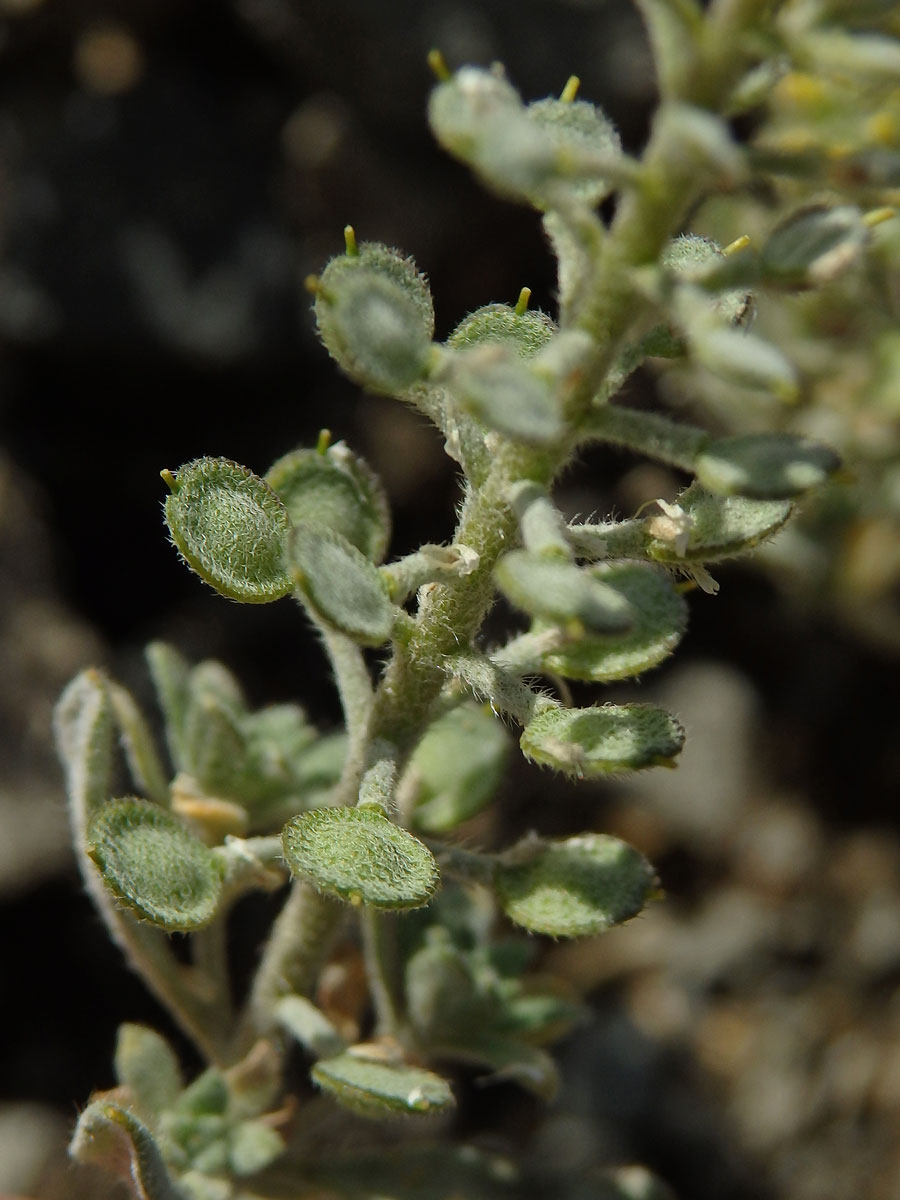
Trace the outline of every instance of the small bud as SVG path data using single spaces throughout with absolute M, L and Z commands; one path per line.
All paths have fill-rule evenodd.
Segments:
M 706 110 L 680 102 L 668 102 L 659 111 L 657 121 L 665 126 L 666 142 L 670 153 L 677 156 L 681 165 L 692 163 L 698 172 L 704 173 L 721 185 L 734 185 L 746 172 L 742 150 L 733 138 L 725 121 Z
M 346 1044 L 328 1017 L 306 997 L 290 994 L 282 997 L 276 1004 L 275 1013 L 280 1024 L 309 1052 L 317 1058 L 330 1057 L 344 1050 Z
M 560 648 L 543 655 L 542 664 L 546 670 L 567 678 L 595 682 L 610 682 L 634 677 L 659 664 L 672 653 L 684 634 L 687 624 L 687 606 L 684 599 L 676 590 L 666 572 L 640 563 L 617 566 L 588 568 L 597 580 L 620 594 L 627 604 L 633 619 L 632 628 L 624 633 L 606 637 L 594 634 L 564 642 Z
M 139 1114 L 154 1124 L 161 1113 L 174 1104 L 183 1087 L 183 1082 L 177 1056 L 165 1039 L 155 1031 L 138 1024 L 125 1023 L 118 1028 L 115 1056 L 115 1071 L 118 1084 L 128 1089 L 130 1099 Z
M 530 372 L 515 350 L 504 344 L 484 344 L 462 352 L 449 355 L 442 364 L 440 378 L 462 409 L 489 427 L 516 441 L 540 445 L 552 443 L 566 433 L 559 402 L 551 382 Z
M 634 616 L 626 599 L 589 570 L 571 563 L 537 556 L 527 551 L 513 551 L 499 560 L 494 574 L 499 587 L 511 602 L 521 609 L 545 620 L 563 623 L 573 621 L 596 633 L 612 634 L 623 633 L 633 626 Z

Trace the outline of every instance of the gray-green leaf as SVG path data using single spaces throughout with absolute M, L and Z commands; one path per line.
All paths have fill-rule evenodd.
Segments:
M 380 480 L 362 459 L 351 453 L 343 443 L 336 443 L 324 453 L 310 449 L 297 450 L 277 460 L 266 474 L 265 480 L 284 503 L 294 524 L 316 524 L 337 531 L 366 556 L 376 562 L 383 560 L 390 534 L 390 513 L 387 498 Z
M 563 841 L 539 842 L 521 849 L 521 861 L 499 862 L 495 872 L 495 887 L 501 906 L 509 918 L 532 932 L 558 937 L 577 937 L 597 934 L 638 914 L 657 889 L 656 876 L 651 864 L 634 848 L 614 837 L 598 834 L 586 834 Z M 508 858 L 515 860 L 515 847 Z
M 711 441 L 697 459 L 696 468 L 698 481 L 709 490 L 726 495 L 738 494 L 757 499 L 772 500 L 791 499 L 823 483 L 840 465 L 840 457 L 829 447 L 802 437 L 780 433 L 759 433 L 732 436 Z
M 218 858 L 173 815 L 151 803 L 133 798 L 109 801 L 94 816 L 87 830 L 87 853 L 98 868 L 105 884 L 118 900 L 141 918 L 171 931 L 192 930 L 208 923 L 214 916 L 222 884 L 223 868 Z
M 365 1116 L 382 1117 L 394 1114 L 426 1115 L 452 1108 L 455 1102 L 448 1083 L 439 1076 L 421 1068 L 366 1058 L 352 1051 L 316 1063 L 311 1072 L 313 1080 L 343 1106 Z
M 375 565 L 340 533 L 315 526 L 299 525 L 293 530 L 288 542 L 288 559 L 294 579 L 313 611 L 327 623 L 365 645 L 379 646 L 389 640 L 399 610 L 391 602 L 386 582 Z
M 687 624 L 687 604 L 664 571 L 648 566 L 630 564 L 595 568 L 590 572 L 606 586 L 620 593 L 627 603 L 634 620 L 632 628 L 624 633 L 606 637 L 595 634 L 573 639 L 542 658 L 545 668 L 564 677 L 594 682 L 607 682 L 633 677 L 657 665 L 670 655 L 683 635 Z
M 669 765 L 683 747 L 684 731 L 672 715 L 651 705 L 630 704 L 577 708 L 546 708 L 529 722 L 522 733 L 520 744 L 525 757 L 579 778 L 622 773 L 659 765 Z

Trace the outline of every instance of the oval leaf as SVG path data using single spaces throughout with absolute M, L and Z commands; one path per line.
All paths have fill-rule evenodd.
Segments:
M 378 646 L 389 640 L 398 611 L 390 600 L 387 583 L 373 563 L 339 533 L 314 526 L 300 525 L 293 530 L 288 542 L 288 558 L 295 581 L 314 612 L 326 622 L 364 645 Z
M 373 391 L 401 395 L 426 374 L 434 319 L 429 287 L 412 260 L 379 243 L 362 243 L 355 252 L 332 258 L 321 277 L 316 291 L 315 312 L 320 335 L 328 351 L 349 377 Z
M 685 632 L 687 621 L 687 605 L 665 572 L 646 566 L 632 564 L 610 568 L 595 568 L 591 573 L 606 586 L 620 593 L 634 616 L 634 625 L 626 633 L 611 637 L 593 635 L 574 640 L 560 650 L 545 655 L 542 661 L 545 668 L 564 677 L 594 682 L 606 682 L 634 677 L 657 665 L 671 654 Z
M 688 538 L 682 546 L 676 530 L 665 522 L 652 516 L 645 522 L 651 535 L 647 549 L 650 556 L 661 563 L 713 562 L 744 553 L 774 535 L 787 521 L 793 510 L 791 502 L 780 500 L 757 500 L 739 496 L 727 497 L 711 493 L 695 482 L 678 497 L 678 504 L 689 519 Z
M 858 208 L 849 205 L 833 207 L 814 205 L 794 213 L 775 227 L 760 251 L 760 263 L 767 283 L 790 288 L 801 288 L 826 283 L 850 266 L 859 258 L 869 237 L 869 231 Z
M 410 764 L 418 779 L 419 802 L 414 815 L 415 825 L 430 833 L 448 831 L 481 811 L 491 800 L 503 777 L 511 746 L 509 737 L 503 724 L 484 708 L 472 702 L 459 706 L 433 724 L 417 747 Z
M 223 868 L 219 859 L 175 817 L 153 804 L 133 797 L 107 802 L 94 817 L 87 831 L 87 852 L 98 868 L 105 884 L 117 899 L 141 918 L 171 931 L 185 931 L 201 927 L 213 918 L 222 884 Z
M 552 621 L 577 621 L 594 632 L 608 634 L 622 633 L 634 625 L 634 615 L 625 596 L 602 580 L 596 573 L 570 563 L 537 556 L 525 551 L 512 551 L 499 561 L 495 570 L 495 578 L 501 590 L 516 606 L 533 615 Z
M 174 1184 L 152 1133 L 134 1114 L 117 1104 L 104 1099 L 98 1099 L 89 1104 L 81 1114 L 69 1146 L 69 1154 L 76 1162 L 97 1164 L 106 1167 L 128 1183 L 130 1190 L 137 1186 L 145 1200 L 186 1200 L 185 1193 Z
M 285 825 L 282 836 L 285 859 L 294 874 L 305 876 L 321 891 L 355 904 L 363 904 L 381 909 L 405 909 L 419 907 L 429 902 L 439 883 L 439 871 L 432 853 L 416 838 L 373 808 L 322 808 L 301 814 Z
M 282 562 L 282 550 L 291 525 L 285 506 L 267 484 L 248 469 L 225 458 L 201 458 L 179 468 L 175 476 L 163 473 L 173 493 L 165 501 L 165 518 L 174 543 L 189 566 L 224 596 L 248 603 L 265 603 L 278 599 L 293 590 L 291 580 Z
M 311 449 L 300 449 L 280 458 L 267 472 L 265 480 L 281 499 L 294 523 L 316 524 L 337 531 L 366 556 L 376 562 L 383 560 L 390 533 L 390 513 L 386 495 L 379 479 L 363 460 L 350 452 L 342 442 L 322 453 Z
M 453 1094 L 446 1080 L 431 1072 L 420 1068 L 369 1059 L 349 1051 L 315 1064 L 311 1072 L 313 1080 L 343 1106 L 365 1116 L 382 1117 L 394 1114 L 425 1115 L 446 1110 L 454 1106 Z
M 709 490 L 727 495 L 740 494 L 751 498 L 772 500 L 793 498 L 823 483 L 840 465 L 840 457 L 829 447 L 802 437 L 778 433 L 758 433 L 722 438 L 709 443 L 697 460 L 696 469 L 698 481 Z
M 620 706 L 612 705 L 584 708 L 547 708 L 534 717 L 524 729 L 520 742 L 523 753 L 528 758 L 579 778 L 621 773 L 658 765 L 668 765 L 683 747 L 684 731 L 678 722 L 668 713 L 653 706 L 633 704 Z
M 495 873 L 495 888 L 502 908 L 510 919 L 532 932 L 558 937 L 578 937 L 598 934 L 637 915 L 658 888 L 652 865 L 634 848 L 614 837 L 598 834 L 586 834 L 563 841 L 538 843 L 529 848 L 524 861 L 498 864 Z
M 128 1089 L 130 1100 L 139 1113 L 153 1123 L 163 1111 L 174 1104 L 183 1087 L 181 1072 L 176 1055 L 166 1040 L 155 1031 L 140 1025 L 128 1023 L 119 1026 L 115 1056 L 115 1072 L 118 1083 Z
M 550 382 L 530 371 L 513 346 L 500 342 L 493 344 L 486 343 L 457 353 L 445 364 L 443 377 L 460 408 L 490 428 L 515 440 L 538 445 L 550 443 L 560 438 L 565 431 L 559 403 Z
M 95 669 L 88 669 L 77 676 L 66 688 L 58 702 L 54 714 L 54 731 L 57 749 L 65 767 L 68 796 L 77 827 L 82 827 L 87 818 L 109 800 L 113 765 L 114 740 L 114 721 L 112 707 L 104 677 Z

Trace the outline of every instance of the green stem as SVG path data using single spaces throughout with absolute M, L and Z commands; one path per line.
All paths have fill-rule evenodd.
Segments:
M 321 895 L 303 881 L 295 881 L 285 904 L 274 925 L 255 976 L 236 1037 L 238 1055 L 246 1053 L 259 1037 L 273 1034 L 277 1027 L 274 1011 L 277 1001 L 286 994 L 311 995 L 320 967 L 347 912 L 345 905 Z
M 403 1002 L 395 921 L 394 915 L 365 909 L 360 915 L 364 959 L 369 989 L 375 1012 L 375 1032 L 377 1036 L 401 1037 L 403 1024 Z
M 696 461 L 711 438 L 707 431 L 657 414 L 614 405 L 606 405 L 591 412 L 582 424 L 581 431 L 584 436 L 615 444 L 633 450 L 646 456 L 693 473 Z

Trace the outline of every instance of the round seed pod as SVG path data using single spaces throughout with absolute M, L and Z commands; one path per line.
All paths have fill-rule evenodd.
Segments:
M 356 254 L 346 254 L 330 260 L 318 282 L 314 308 L 319 331 L 327 350 L 351 379 L 372 391 L 392 395 L 403 395 L 427 374 L 434 323 L 433 307 L 427 282 L 410 259 L 379 243 L 362 243 Z
M 525 116 L 537 127 L 544 132 L 556 149 L 592 152 L 601 155 L 621 155 L 621 142 L 617 131 L 611 120 L 596 106 L 584 100 L 567 101 L 557 98 L 549 97 L 526 105 Z M 579 200 L 593 207 L 601 202 L 612 190 L 611 183 L 598 174 L 586 172 L 569 181 L 569 188 Z M 536 207 L 544 208 L 544 197 L 539 192 L 529 198 Z
M 463 350 L 488 343 L 499 343 L 510 345 L 523 358 L 530 358 L 547 345 L 557 328 L 555 323 L 548 315 L 536 310 L 527 309 L 521 313 L 507 305 L 496 303 L 484 306 L 464 318 L 447 339 L 447 347 L 454 350 Z
M 293 584 L 282 563 L 282 550 L 291 525 L 286 509 L 272 489 L 249 469 L 224 458 L 200 458 L 180 467 L 175 474 L 162 473 L 171 491 L 165 502 L 165 517 L 172 539 L 188 566 L 224 596 L 248 603 L 266 603 L 290 593 Z
M 298 449 L 277 460 L 266 473 L 265 480 L 283 502 L 293 523 L 316 524 L 338 532 L 367 557 L 378 564 L 384 558 L 390 535 L 390 511 L 386 494 L 379 478 L 364 461 L 339 442 L 322 453 L 313 449 Z

